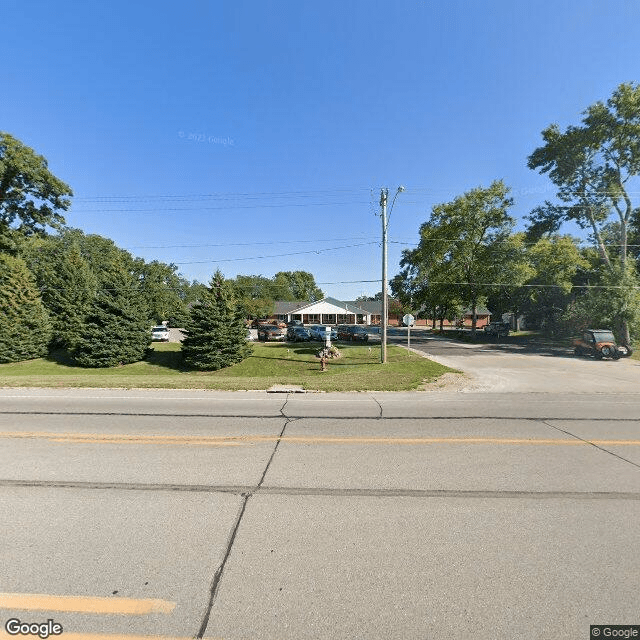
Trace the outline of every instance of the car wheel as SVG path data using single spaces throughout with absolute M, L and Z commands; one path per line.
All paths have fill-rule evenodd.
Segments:
M 594 356 L 596 360 L 602 360 L 603 358 L 603 353 L 599 351 L 596 351 L 594 355 Z
M 574 355 L 577 356 L 581 356 L 582 354 L 582 352 L 580 348 L 576 347 L 575 349 L 574 347 Z

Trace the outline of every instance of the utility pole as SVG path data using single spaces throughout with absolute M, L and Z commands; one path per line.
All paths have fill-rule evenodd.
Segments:
M 381 191 L 380 205 L 381 207 L 382 231 L 382 301 L 381 324 L 381 363 L 384 364 L 387 362 L 387 272 L 387 209 L 388 189 L 384 187 Z
M 388 310 L 387 279 L 387 211 L 388 189 L 382 187 L 380 201 L 382 225 L 382 304 L 381 327 L 381 364 L 387 363 L 387 332 Z M 393 209 L 397 195 L 405 190 L 403 186 L 399 186 L 397 190 L 392 202 L 390 214 Z

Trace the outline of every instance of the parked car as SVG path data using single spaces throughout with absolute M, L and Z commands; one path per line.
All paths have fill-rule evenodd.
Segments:
M 275 318 L 272 318 L 268 320 L 268 324 L 282 328 L 286 328 L 287 324 L 283 321 Z
M 363 327 L 358 325 L 341 325 L 336 328 L 338 340 L 367 342 L 369 338 L 367 330 Z
M 324 341 L 326 333 L 325 329 L 325 325 L 313 325 L 308 328 L 313 340 L 317 340 Z M 337 333 L 335 329 L 331 328 L 330 333 L 330 340 L 337 340 Z
M 494 321 L 496 322 L 491 322 L 484 327 L 484 332 L 490 335 L 501 336 L 508 336 L 511 329 L 511 324 L 507 321 Z
M 158 326 L 154 326 L 151 331 L 151 337 L 152 341 L 161 341 L 168 342 L 170 337 L 170 333 L 169 328 L 163 325 Z
M 629 357 L 632 353 L 632 349 L 627 345 L 617 345 L 614 335 L 610 330 L 602 329 L 594 330 L 590 329 L 583 332 L 581 337 L 573 340 L 574 354 L 580 356 L 584 355 L 593 356 L 597 359 L 610 358 L 617 360 L 621 357 Z
M 301 326 L 292 326 L 287 329 L 286 335 L 288 341 L 294 342 L 307 341 L 311 341 L 312 337 L 309 330 Z
M 277 326 L 273 325 L 260 325 L 258 329 L 258 341 L 284 341 L 286 338 L 286 332 L 281 328 Z

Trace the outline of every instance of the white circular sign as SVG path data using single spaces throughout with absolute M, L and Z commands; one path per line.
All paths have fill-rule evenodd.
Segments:
M 414 316 L 410 314 L 406 314 L 403 318 L 403 322 L 405 326 L 413 326 L 415 320 Z

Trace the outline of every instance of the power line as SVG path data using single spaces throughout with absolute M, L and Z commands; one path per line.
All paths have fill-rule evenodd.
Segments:
M 149 215 L 156 215 L 164 212 L 187 211 L 221 211 L 243 209 L 264 209 L 287 208 L 308 208 L 324 206 L 340 206 L 363 205 L 368 203 L 364 201 L 354 201 L 350 202 L 332 202 L 310 203 L 288 203 L 274 204 L 244 205 L 232 206 L 228 205 L 217 207 L 171 207 L 136 209 L 96 209 L 76 210 L 72 209 L 68 213 L 80 214 L 95 213 L 139 213 Z
M 464 286 L 476 286 L 499 287 L 522 288 L 565 288 L 561 285 L 543 284 L 526 284 L 504 283 L 481 283 L 476 282 L 472 283 L 458 282 L 444 282 L 432 281 L 430 284 Z M 570 289 L 640 289 L 640 286 L 605 285 L 571 285 Z
M 313 250 L 295 252 L 269 255 L 240 258 L 235 258 L 215 260 L 211 259 L 198 261 L 174 262 L 173 264 L 179 265 L 194 264 L 220 263 L 225 262 L 232 262 L 282 257 L 305 254 L 320 254 L 329 251 L 372 245 L 373 244 L 380 244 L 377 242 L 368 242 L 349 245 Z
M 247 246 L 266 245 L 289 244 L 303 243 L 324 242 L 330 242 L 352 240 L 368 240 L 373 238 L 357 237 L 336 238 L 328 239 L 296 240 L 289 240 L 262 242 L 232 243 L 200 244 L 165 245 L 138 246 L 124 247 L 125 250 L 132 249 L 148 249 L 181 248 L 219 247 L 224 246 Z

